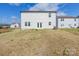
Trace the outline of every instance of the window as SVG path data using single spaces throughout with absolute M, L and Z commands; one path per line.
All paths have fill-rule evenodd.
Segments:
M 37 27 L 39 28 L 39 23 L 37 23 Z
M 49 25 L 51 25 L 51 22 L 49 22 Z
M 40 23 L 40 27 L 42 27 L 42 23 Z
M 51 17 L 51 13 L 49 13 L 49 17 Z
M 30 26 L 30 22 L 28 22 L 28 26 Z
M 76 21 L 76 19 L 73 20 Z
M 42 27 L 42 23 L 40 22 L 38 22 L 37 25 L 38 28 L 41 28 Z
M 64 18 L 61 18 L 61 21 L 64 21 Z
M 76 24 L 73 25 L 76 26 Z
M 30 22 L 25 22 L 25 26 L 30 26 Z
M 71 27 L 71 24 L 68 25 Z
M 27 26 L 27 22 L 25 22 L 25 26 Z
M 61 24 L 61 27 L 65 25 L 63 24 Z

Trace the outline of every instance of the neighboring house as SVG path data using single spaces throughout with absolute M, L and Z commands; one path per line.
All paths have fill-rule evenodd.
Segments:
M 19 28 L 19 24 L 18 23 L 14 23 L 10 25 L 10 28 Z
M 75 17 L 63 16 L 57 16 L 56 13 L 57 15 L 56 11 L 21 11 L 21 29 L 47 29 L 60 28 L 77 28 L 79 25 L 79 17 Z
M 79 17 L 75 17 L 65 16 L 62 16 L 58 17 L 58 28 L 77 28 L 79 25 Z

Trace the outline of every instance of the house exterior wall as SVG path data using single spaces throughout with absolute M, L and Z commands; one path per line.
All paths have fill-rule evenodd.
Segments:
M 77 28 L 79 26 L 78 22 L 79 24 L 79 18 L 63 18 L 64 20 L 65 21 L 61 21 L 62 18 L 58 18 L 58 28 Z M 76 21 L 74 20 L 76 19 Z M 75 26 L 75 24 L 76 24 L 76 25 Z
M 24 12 L 26 13 L 21 13 L 21 29 L 50 29 L 54 28 L 56 25 L 56 13 L 51 13 L 51 17 L 49 17 L 49 12 L 44 12 L 46 13 L 42 12 L 38 13 L 36 12 L 32 13 L 34 12 Z M 42 27 L 41 28 L 39 27 L 40 28 L 37 27 L 37 23 L 42 23 Z M 30 22 L 30 26 L 25 26 L 25 22 Z M 49 25 L 49 22 L 51 22 L 51 25 Z
M 56 12 L 50 12 L 52 13 L 48 12 L 22 12 L 21 15 L 21 29 L 51 29 L 55 27 L 60 28 L 75 28 L 79 27 L 79 17 L 60 17 L 56 16 Z M 25 26 L 26 21 L 27 23 L 30 22 L 30 26 Z M 38 25 L 36 24 L 41 23 L 42 23 L 42 27 L 38 27 Z M 49 25 L 49 22 L 51 22 L 51 25 Z M 49 13 L 51 16 L 52 17 L 49 17 Z M 65 21 L 60 21 L 63 19 Z M 75 20 L 76 20 L 76 21 L 75 22 Z M 40 25 L 41 24 L 39 24 L 39 25 Z

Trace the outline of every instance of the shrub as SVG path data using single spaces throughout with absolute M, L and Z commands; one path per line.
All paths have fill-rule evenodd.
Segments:
M 38 29 L 34 29 L 37 31 L 38 31 Z
M 2 29 L 1 25 L 0 28 L 1 29 Z
M 66 56 L 70 55 L 69 54 L 69 50 L 70 49 L 66 48 L 63 50 L 63 55 Z
M 72 56 L 76 55 L 76 49 L 74 48 L 65 48 L 63 52 L 63 55 L 66 56 Z

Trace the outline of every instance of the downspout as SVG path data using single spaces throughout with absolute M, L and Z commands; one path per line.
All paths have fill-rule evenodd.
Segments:
M 57 11 L 56 14 L 56 29 L 58 29 L 58 22 Z

